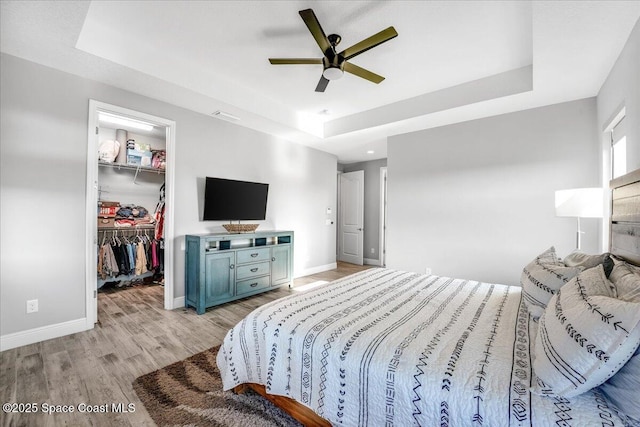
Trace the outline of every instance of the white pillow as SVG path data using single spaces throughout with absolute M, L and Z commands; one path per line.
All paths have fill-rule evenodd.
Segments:
M 629 359 L 640 343 L 640 303 L 629 302 L 617 299 L 615 289 L 604 273 L 603 266 L 599 265 L 582 273 L 572 280 L 552 297 L 540 320 L 535 349 L 534 371 L 538 381 L 531 391 L 537 394 L 570 397 L 576 396 L 601 384 L 616 373 Z
M 581 266 L 569 267 L 559 260 L 553 246 L 534 259 L 531 263 L 524 267 L 521 277 L 521 282 L 523 299 L 532 317 L 536 319 L 540 317 L 544 311 L 551 297 L 564 285 L 583 270 Z

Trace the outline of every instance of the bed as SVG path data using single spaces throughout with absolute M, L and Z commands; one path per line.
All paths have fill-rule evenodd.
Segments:
M 500 426 L 593 425 L 621 426 L 630 423 L 610 402 L 602 389 L 580 379 L 575 392 L 556 394 L 556 379 L 567 381 L 565 371 L 546 376 L 542 375 L 545 360 L 552 370 L 561 358 L 566 372 L 572 369 L 564 354 L 570 347 L 556 351 L 551 343 L 558 330 L 571 326 L 571 321 L 558 328 L 545 316 L 534 317 L 520 287 L 374 268 L 299 294 L 289 296 L 259 307 L 227 333 L 217 357 L 225 390 L 233 389 L 238 393 L 250 388 L 265 396 L 306 425 L 376 426 L 381 425 L 463 426 L 472 425 Z M 640 170 L 612 182 L 614 196 L 611 235 L 611 253 L 618 255 L 617 263 L 640 264 Z M 583 335 L 571 333 L 576 354 L 583 350 L 588 357 L 603 363 L 598 372 L 620 369 L 630 359 L 640 340 L 640 303 L 625 311 L 627 317 L 605 317 L 598 327 L 616 329 L 598 334 L 620 340 L 608 344 L 611 353 L 595 346 Z M 550 292 L 548 305 L 558 310 L 569 296 L 568 283 L 562 292 Z M 584 286 L 577 284 L 577 297 L 584 293 Z M 605 267 L 590 268 L 602 276 Z M 551 353 L 549 363 L 544 353 Z

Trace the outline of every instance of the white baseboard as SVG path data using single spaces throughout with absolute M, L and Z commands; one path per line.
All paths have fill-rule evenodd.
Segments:
M 304 271 L 295 272 L 294 274 L 294 278 L 296 278 L 306 276 L 313 274 L 335 269 L 337 268 L 337 263 L 333 263 L 319 266 L 303 270 Z
M 183 297 L 178 297 L 173 299 L 173 309 L 185 307 L 185 296 L 181 296 Z
M 363 261 L 364 264 L 367 265 L 381 266 L 380 260 L 376 259 L 370 259 L 364 258 Z
M 73 320 L 56 324 L 40 327 L 24 331 L 4 335 L 0 337 L 0 351 L 3 351 L 59 337 L 91 329 L 93 326 L 88 326 L 86 317 L 81 319 Z

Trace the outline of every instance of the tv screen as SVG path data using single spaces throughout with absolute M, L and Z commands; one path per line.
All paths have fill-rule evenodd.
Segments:
M 205 185 L 205 196 L 203 220 L 264 220 L 266 216 L 266 211 L 268 190 L 269 184 L 232 180 L 219 178 L 207 177 Z

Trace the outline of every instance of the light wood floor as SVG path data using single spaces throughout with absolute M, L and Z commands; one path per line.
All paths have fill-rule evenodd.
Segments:
M 139 376 L 180 360 L 221 343 L 227 331 L 252 310 L 267 302 L 288 295 L 294 291 L 286 287 L 209 309 L 205 314 L 198 316 L 193 309 L 179 309 L 168 311 L 163 309 L 163 288 L 159 286 L 140 286 L 112 292 L 99 293 L 99 324 L 92 330 L 0 352 L 0 403 L 36 403 L 40 412 L 36 414 L 20 414 L 0 412 L 0 426 L 154 426 L 153 422 L 132 388 L 132 382 Z M 338 269 L 296 279 L 293 287 L 321 280 L 331 281 L 367 268 L 338 262 Z M 78 413 L 84 403 L 100 410 L 100 405 L 108 405 L 110 409 L 112 404 L 135 404 L 135 411 L 127 413 Z M 75 412 L 46 415 L 41 412 L 45 403 L 49 405 L 71 405 Z

